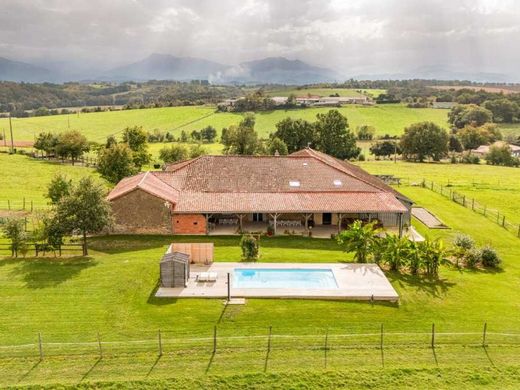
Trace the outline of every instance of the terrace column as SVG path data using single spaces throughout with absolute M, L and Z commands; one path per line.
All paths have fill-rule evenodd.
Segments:
M 241 232 L 243 229 L 243 216 L 244 218 L 245 214 L 237 214 L 237 216 L 239 219 L 239 228 Z
M 278 234 L 277 233 L 277 219 L 280 214 L 279 213 L 275 213 L 273 214 L 269 214 L 269 216 L 273 218 L 274 235 Z
M 308 224 L 309 220 L 312 216 L 314 214 L 304 213 L 303 215 L 305 219 L 305 230 L 308 231 Z
M 343 214 L 339 213 L 337 214 L 338 216 L 338 235 L 341 231 L 341 226 Z
M 209 235 L 209 218 L 214 214 L 204 214 L 206 223 L 205 232 L 206 230 L 206 235 Z

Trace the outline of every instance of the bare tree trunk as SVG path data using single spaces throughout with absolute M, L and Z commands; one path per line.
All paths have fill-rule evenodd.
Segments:
M 88 256 L 87 240 L 86 231 L 83 231 L 83 256 Z

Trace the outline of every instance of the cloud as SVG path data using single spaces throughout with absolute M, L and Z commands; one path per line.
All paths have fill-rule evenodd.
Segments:
M 0 56 L 31 61 L 63 61 L 108 67 L 139 60 L 154 52 L 200 57 L 229 64 L 271 56 L 285 56 L 336 69 L 347 75 L 371 72 L 396 72 L 436 64 L 442 64 L 463 70 L 497 72 L 520 75 L 516 65 L 520 60 L 520 44 L 517 38 L 520 31 L 520 2 L 512 0 L 348 0 L 197 0 L 3 0 L 0 16 Z

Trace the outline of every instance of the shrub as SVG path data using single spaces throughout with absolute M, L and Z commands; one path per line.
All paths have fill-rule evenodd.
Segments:
M 242 259 L 246 261 L 256 261 L 259 256 L 259 247 L 258 240 L 250 234 L 248 235 L 243 235 L 240 241 L 240 244 L 242 252 Z
M 466 251 L 473 249 L 475 244 L 473 239 L 468 235 L 464 234 L 457 234 L 457 235 L 454 240 L 454 245 L 457 247 Z
M 482 253 L 481 249 L 473 248 L 467 252 L 465 256 L 465 261 L 467 266 L 473 268 L 475 267 L 481 262 L 482 258 Z
M 501 262 L 501 259 L 497 253 L 495 249 L 489 246 L 488 246 L 481 248 L 481 257 L 483 266 L 488 267 L 494 268 L 498 268 Z

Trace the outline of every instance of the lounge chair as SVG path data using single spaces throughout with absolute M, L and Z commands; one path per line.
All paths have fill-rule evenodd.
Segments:
M 196 280 L 198 282 L 215 282 L 217 279 L 217 272 L 202 272 L 197 275 Z
M 208 276 L 207 281 L 211 282 L 215 282 L 217 279 L 217 272 L 208 272 Z

